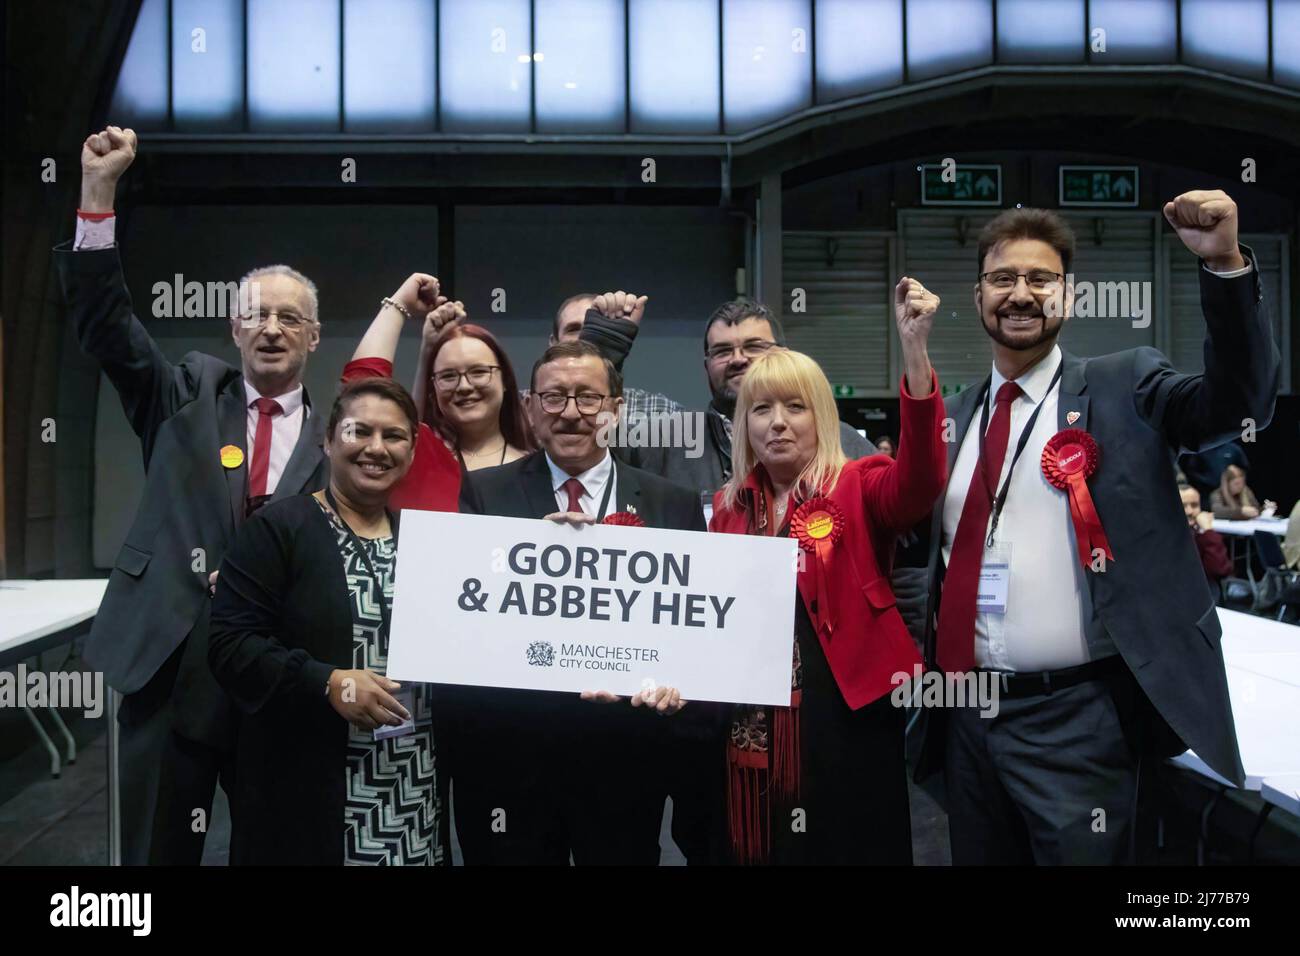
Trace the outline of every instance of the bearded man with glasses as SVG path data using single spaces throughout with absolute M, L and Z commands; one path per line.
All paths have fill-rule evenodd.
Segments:
M 948 675 L 973 676 L 997 693 L 991 715 L 979 705 L 928 709 L 921 774 L 943 767 L 953 864 L 1116 864 L 1134 861 L 1136 809 L 1141 769 L 1190 748 L 1215 772 L 1240 786 L 1245 782 L 1220 644 L 1222 629 L 1198 554 L 1175 496 L 1175 456 L 1181 449 L 1199 453 L 1239 436 L 1244 424 L 1265 428 L 1273 412 L 1280 365 L 1253 253 L 1238 241 L 1237 206 L 1223 191 L 1184 192 L 1163 206 L 1164 217 L 1184 246 L 1201 261 L 1198 272 L 1206 332 L 1203 373 L 1180 373 L 1154 348 L 1144 347 L 1088 358 L 1071 355 L 1057 343 L 1074 304 L 1069 276 L 1076 238 L 1068 223 L 1050 209 L 1012 209 L 994 218 L 979 236 L 974 304 L 992 346 L 990 376 L 946 401 L 956 434 L 949 444 L 949 481 L 929 523 L 930 603 L 925 657 L 929 666 Z

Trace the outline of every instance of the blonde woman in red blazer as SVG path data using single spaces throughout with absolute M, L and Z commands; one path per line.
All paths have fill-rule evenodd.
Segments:
M 791 707 L 738 706 L 732 715 L 727 746 L 727 808 L 730 850 L 736 863 L 911 863 L 911 845 L 904 748 L 905 713 L 890 702 L 896 673 L 910 674 L 921 659 L 896 608 L 889 578 L 895 538 L 929 515 L 946 482 L 946 453 L 941 434 L 943 405 L 926 347 L 939 298 L 905 276 L 896 287 L 895 306 L 905 368 L 897 459 L 879 454 L 848 462 L 841 449 L 832 387 L 815 361 L 799 352 L 776 348 L 754 362 L 741 384 L 734 417 L 733 478 L 717 495 L 710 532 L 797 537 L 802 546 L 794 627 Z

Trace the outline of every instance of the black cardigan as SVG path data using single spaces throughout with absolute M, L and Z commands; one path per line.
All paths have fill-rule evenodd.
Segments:
M 230 863 L 235 864 L 342 864 L 348 723 L 330 706 L 325 690 L 331 670 L 352 668 L 352 618 L 347 582 L 333 527 L 311 495 L 302 495 L 266 505 L 243 524 L 221 567 L 211 614 L 209 661 L 214 674 L 244 715 L 238 735 Z

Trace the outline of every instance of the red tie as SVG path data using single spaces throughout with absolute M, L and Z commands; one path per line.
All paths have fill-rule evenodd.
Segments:
M 282 412 L 281 406 L 275 400 L 259 396 L 253 403 L 259 414 L 256 427 L 254 444 L 249 474 L 249 498 L 254 499 L 266 496 L 269 470 L 269 459 L 272 441 L 272 417 Z
M 1005 382 L 996 395 L 996 407 L 985 437 L 984 455 L 973 471 L 958 525 L 942 590 L 938 627 L 938 663 L 945 672 L 964 672 L 974 669 L 974 641 L 977 594 L 988 523 L 1008 445 L 1011 403 L 1023 392 L 1015 382 Z
M 580 500 L 585 493 L 585 488 L 581 482 L 575 478 L 570 478 L 562 484 L 561 488 L 567 492 L 568 496 L 567 512 L 584 513 Z

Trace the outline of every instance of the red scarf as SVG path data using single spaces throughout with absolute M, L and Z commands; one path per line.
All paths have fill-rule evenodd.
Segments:
M 739 706 L 732 723 L 727 746 L 727 809 L 730 843 L 737 862 L 744 864 L 765 863 L 770 859 L 773 811 L 780 815 L 797 805 L 800 791 L 799 718 L 802 671 L 797 637 L 793 645 L 791 700 L 790 707 Z M 767 535 L 778 527 L 773 511 L 774 499 L 761 466 L 754 471 L 759 480 L 749 484 L 750 495 L 746 507 L 749 517 L 748 534 Z M 786 530 L 784 523 L 775 534 L 783 534 Z M 787 507 L 787 515 L 793 513 L 793 507 Z

